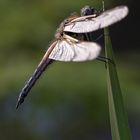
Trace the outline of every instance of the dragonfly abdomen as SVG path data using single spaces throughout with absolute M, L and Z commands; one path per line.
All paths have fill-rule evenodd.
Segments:
M 47 60 L 41 63 L 34 72 L 30 79 L 29 79 L 23 88 L 20 93 L 16 107 L 17 109 L 21 103 L 23 103 L 25 98 L 28 94 L 31 89 L 39 78 L 43 72 L 47 67 L 47 66 L 53 62 L 55 60 L 49 59 L 47 59 Z

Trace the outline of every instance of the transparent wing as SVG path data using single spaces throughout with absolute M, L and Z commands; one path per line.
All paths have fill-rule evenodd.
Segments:
M 96 58 L 99 54 L 101 49 L 99 45 L 95 43 L 91 42 L 83 42 L 75 43 L 69 42 L 68 44 L 68 42 L 64 40 L 62 41 L 58 41 L 57 45 L 55 47 L 52 51 L 50 55 L 49 56 L 50 60 L 51 59 L 62 61 L 81 61 L 92 60 Z
M 121 20 L 125 17 L 127 16 L 128 12 L 128 8 L 125 6 L 119 6 L 113 9 L 109 10 L 108 10 L 104 12 L 100 15 L 94 18 L 94 15 L 87 16 L 81 17 L 75 19 L 69 24 L 65 26 L 64 31 L 72 32 L 77 33 L 85 33 L 90 32 L 106 27 L 115 23 Z

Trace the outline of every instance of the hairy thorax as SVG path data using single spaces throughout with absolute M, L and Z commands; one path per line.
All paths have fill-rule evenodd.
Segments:
M 61 39 L 63 37 L 64 29 L 65 25 L 70 24 L 70 22 L 74 19 L 78 17 L 77 15 L 73 15 L 69 17 L 62 22 L 61 23 L 59 27 L 56 31 L 55 36 L 56 39 Z

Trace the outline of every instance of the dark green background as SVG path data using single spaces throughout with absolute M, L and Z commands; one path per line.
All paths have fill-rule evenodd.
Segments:
M 25 102 L 19 110 L 15 110 L 15 106 L 19 92 L 24 85 L 26 80 L 29 78 L 41 59 L 49 45 L 54 38 L 54 34 L 60 22 L 67 17 L 73 12 L 79 12 L 82 7 L 86 5 L 90 5 L 95 7 L 100 10 L 102 6 L 101 1 L 91 0 L 18 0 L 1 0 L 0 3 L 0 140 L 72 140 L 88 140 L 92 139 L 105 140 L 111 140 L 111 135 L 109 121 L 107 97 L 106 69 L 104 64 L 96 60 L 92 62 L 76 63 L 72 63 L 56 62 L 50 66 L 48 70 L 43 75 L 34 87 Z M 139 17 L 138 4 L 133 0 L 127 0 L 113 1 L 105 1 L 106 9 L 119 5 L 128 5 L 130 12 L 127 18 L 120 22 L 114 25 L 110 28 L 112 41 L 117 64 L 118 73 L 124 99 L 125 106 L 127 110 L 132 135 L 134 140 L 138 140 L 140 136 L 139 132 L 140 128 L 140 123 L 139 119 L 140 115 L 140 57 L 139 50 L 140 52 L 139 33 L 138 29 L 139 23 Z M 104 51 L 104 46 L 102 50 Z

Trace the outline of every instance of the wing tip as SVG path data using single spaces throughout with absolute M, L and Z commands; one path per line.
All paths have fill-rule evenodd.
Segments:
M 129 12 L 129 10 L 128 6 L 124 6 L 126 13 L 127 16 Z
M 125 15 L 122 17 L 126 17 L 128 15 L 129 11 L 129 10 L 128 6 L 124 5 L 120 5 L 122 6 L 118 6 L 115 8 L 120 8 L 118 9 L 122 10 L 122 15 Z

